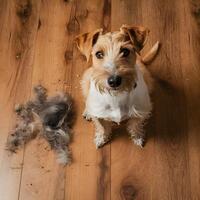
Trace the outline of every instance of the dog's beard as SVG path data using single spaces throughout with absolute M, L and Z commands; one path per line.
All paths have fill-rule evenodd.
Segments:
M 110 87 L 107 82 L 108 78 L 110 75 L 109 73 L 104 70 L 94 70 L 93 74 L 92 75 L 92 80 L 94 81 L 95 85 L 95 86 L 100 93 L 106 93 L 104 92 L 112 93 L 116 93 L 125 91 L 129 92 L 134 86 L 136 81 L 136 73 L 134 68 L 120 67 L 120 68 L 117 72 L 118 75 L 122 77 L 122 84 L 118 87 Z

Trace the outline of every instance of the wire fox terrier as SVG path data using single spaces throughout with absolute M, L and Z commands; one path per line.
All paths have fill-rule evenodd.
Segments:
M 88 120 L 92 120 L 95 125 L 95 143 L 97 148 L 101 147 L 111 139 L 111 134 L 113 125 L 116 124 L 120 125 L 123 121 L 126 125 L 127 130 L 131 137 L 131 140 L 137 145 L 143 147 L 145 139 L 143 128 L 145 120 L 149 117 L 152 110 L 152 105 L 150 97 L 150 94 L 152 90 L 153 80 L 148 70 L 146 69 L 145 64 L 149 63 L 154 58 L 157 53 L 159 45 L 158 41 L 144 57 L 140 56 L 140 52 L 145 44 L 150 30 L 140 26 L 134 26 L 122 25 L 119 31 L 104 33 L 102 29 L 99 29 L 93 32 L 82 34 L 76 37 L 76 41 L 78 48 L 86 58 L 88 62 L 91 61 L 91 67 L 86 70 L 81 81 L 82 89 L 86 104 L 83 116 Z

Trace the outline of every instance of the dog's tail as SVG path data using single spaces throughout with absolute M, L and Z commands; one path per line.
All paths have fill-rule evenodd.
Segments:
M 142 55 L 141 61 L 146 65 L 150 64 L 157 54 L 159 49 L 160 44 L 158 40 L 149 51 L 143 56 Z

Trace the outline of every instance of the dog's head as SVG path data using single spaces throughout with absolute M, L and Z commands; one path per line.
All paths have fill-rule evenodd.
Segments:
M 100 91 L 102 92 L 106 90 L 114 90 L 119 91 L 130 90 L 136 83 L 136 75 L 135 68 L 136 58 L 136 54 L 140 52 L 144 45 L 148 36 L 149 30 L 143 27 L 137 26 L 133 26 L 123 25 L 119 31 L 114 32 L 110 32 L 103 34 L 103 30 L 99 29 L 93 32 L 83 34 L 76 37 L 76 42 L 78 47 L 81 52 L 87 59 L 88 62 L 91 57 L 92 59 L 92 65 L 93 69 L 92 78 L 95 82 L 95 84 Z

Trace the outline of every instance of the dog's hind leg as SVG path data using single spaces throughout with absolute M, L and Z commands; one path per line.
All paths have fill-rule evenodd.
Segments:
M 110 141 L 111 137 L 112 122 L 106 121 L 102 119 L 93 118 L 92 120 L 94 121 L 96 131 L 95 129 L 95 136 L 94 143 L 95 141 L 96 148 L 100 148 L 101 147 L 105 144 Z

